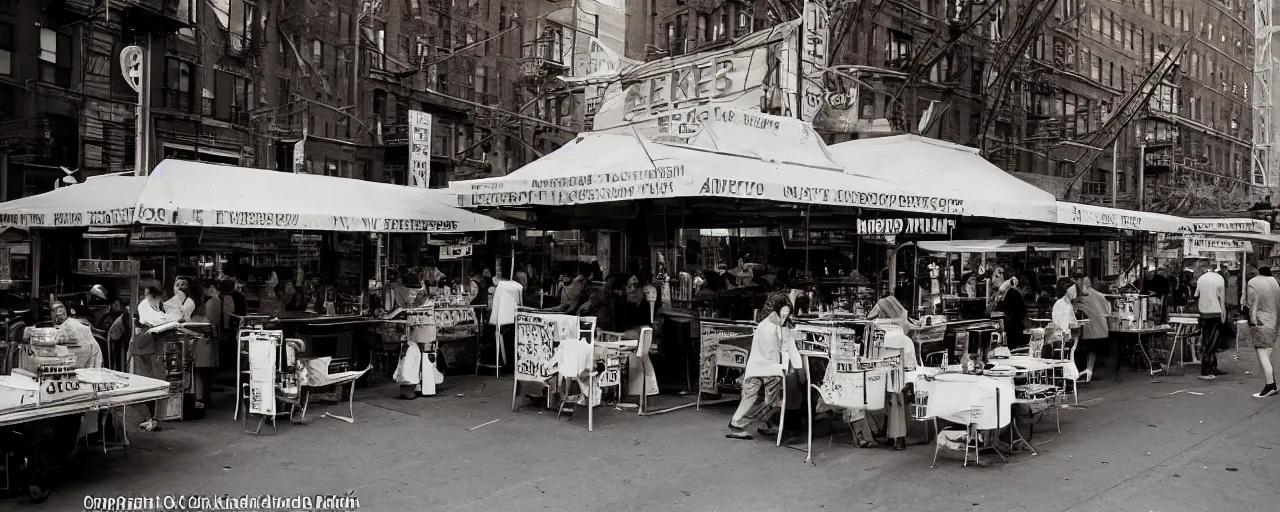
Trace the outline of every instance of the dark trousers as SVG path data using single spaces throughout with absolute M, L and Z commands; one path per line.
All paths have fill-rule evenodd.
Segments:
M 1201 368 L 1201 375 L 1213 375 L 1218 368 L 1217 357 L 1217 345 L 1220 338 L 1220 333 L 1222 326 L 1222 321 L 1221 317 L 1204 317 L 1199 320 L 1199 325 L 1202 331 L 1201 348 L 1200 352 Z

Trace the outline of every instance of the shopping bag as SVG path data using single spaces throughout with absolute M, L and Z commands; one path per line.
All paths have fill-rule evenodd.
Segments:
M 415 386 L 419 384 L 421 379 L 421 364 L 422 354 L 420 349 L 416 343 L 408 343 L 393 375 L 393 379 L 399 384 L 403 386 L 411 385 Z

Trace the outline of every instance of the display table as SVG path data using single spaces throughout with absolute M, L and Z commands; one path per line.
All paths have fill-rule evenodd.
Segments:
M 62 416 L 85 413 L 92 411 L 154 401 L 167 397 L 170 387 L 169 382 L 102 368 L 75 370 L 82 386 L 87 384 L 91 391 L 68 399 L 50 402 L 36 403 L 36 392 L 4 386 L 0 386 L 0 393 L 6 396 L 0 403 L 8 404 L 22 402 L 18 405 L 11 405 L 0 408 L 0 426 L 10 425 Z
M 1172 331 L 1172 327 L 1164 326 L 1139 329 L 1114 329 L 1110 331 L 1113 336 L 1122 337 L 1132 336 L 1136 341 L 1136 347 L 1146 361 L 1151 382 L 1155 382 L 1155 374 L 1168 374 L 1168 370 L 1171 365 L 1173 354 L 1178 351 L 1169 349 L 1170 363 L 1157 365 L 1158 361 L 1153 362 L 1150 352 L 1142 341 L 1144 337 L 1165 335 Z M 1116 372 L 1116 380 L 1118 380 L 1119 366 L 1117 357 Z

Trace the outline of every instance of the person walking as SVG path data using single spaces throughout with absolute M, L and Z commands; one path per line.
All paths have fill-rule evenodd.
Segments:
M 1203 380 L 1211 380 L 1226 373 L 1218 370 L 1217 357 L 1217 345 L 1225 311 L 1225 281 L 1221 275 L 1213 269 L 1207 269 L 1197 281 L 1195 295 L 1198 299 L 1199 323 L 1202 333 L 1200 352 L 1201 364 L 1201 374 L 1199 378 Z
M 758 324 L 755 330 L 743 377 L 741 401 L 730 422 L 728 438 L 749 440 L 753 437 L 745 431 L 752 423 L 766 418 L 776 405 L 781 393 L 784 378 L 788 366 L 797 369 L 801 367 L 800 357 L 790 330 L 787 326 L 792 306 L 790 301 L 785 294 L 778 293 L 770 297 L 766 306 L 769 315 Z M 767 423 L 757 430 L 764 436 L 773 436 L 777 434 L 776 428 Z
M 1080 375 L 1081 379 L 1088 383 L 1091 379 L 1098 356 L 1110 357 L 1110 347 L 1108 320 L 1110 305 L 1100 292 L 1093 288 L 1091 278 L 1083 277 L 1079 285 L 1081 289 L 1077 295 L 1079 302 L 1079 309 L 1089 321 L 1082 329 L 1082 340 L 1087 353 L 1087 358 L 1085 368 Z
M 1271 358 L 1277 335 L 1277 322 L 1280 311 L 1280 286 L 1269 267 L 1260 267 L 1257 275 L 1247 282 L 1247 300 L 1249 331 L 1249 337 L 1257 353 L 1264 381 L 1264 388 L 1253 396 L 1257 398 L 1269 397 L 1277 394 L 1277 390 Z

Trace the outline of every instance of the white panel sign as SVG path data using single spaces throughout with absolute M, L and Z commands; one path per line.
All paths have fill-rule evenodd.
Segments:
M 425 188 L 429 186 L 430 180 L 432 129 L 432 115 L 423 112 L 410 110 L 409 115 L 409 128 L 408 185 Z

